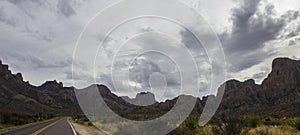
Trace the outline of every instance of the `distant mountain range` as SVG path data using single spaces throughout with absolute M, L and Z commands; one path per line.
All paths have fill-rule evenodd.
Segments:
M 272 64 L 272 70 L 268 77 L 263 81 L 261 85 L 256 84 L 252 79 L 242 82 L 235 80 L 229 80 L 222 85 L 225 89 L 223 98 L 217 113 L 217 115 L 221 113 L 227 113 L 241 115 L 261 115 L 284 116 L 300 116 L 300 61 L 293 60 L 288 58 L 276 58 Z M 26 115 L 34 115 L 40 113 L 49 113 L 63 115 L 82 114 L 81 110 L 76 99 L 73 87 L 64 87 L 63 84 L 56 81 L 49 81 L 40 86 L 35 86 L 23 81 L 22 73 L 12 74 L 7 65 L 2 64 L 0 60 L 0 113 L 5 114 L 12 113 Z M 137 120 L 146 119 L 152 119 L 167 113 L 174 105 L 179 97 L 160 103 L 155 101 L 153 93 L 139 93 L 135 99 L 131 99 L 127 97 L 121 98 L 114 94 L 104 85 L 97 85 L 100 93 L 109 107 L 117 113 L 124 117 Z M 191 115 L 201 115 L 203 108 L 209 95 L 201 99 L 197 98 L 197 102 Z M 126 100 L 138 104 L 153 104 L 149 106 L 136 106 L 125 101 Z M 144 98 L 148 98 L 147 102 L 144 102 Z M 191 98 L 196 98 L 191 96 L 185 96 Z M 215 98 L 212 94 L 210 97 Z

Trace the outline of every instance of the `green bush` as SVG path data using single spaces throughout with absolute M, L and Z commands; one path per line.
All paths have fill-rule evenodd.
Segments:
M 260 120 L 259 117 L 253 116 L 250 116 L 246 117 L 247 122 L 248 122 L 250 127 L 255 128 L 260 124 Z
M 185 126 L 191 130 L 196 130 L 199 126 L 198 121 L 196 117 L 190 116 L 192 117 L 188 117 L 184 124 L 187 125 Z
M 194 135 L 199 133 L 200 131 L 200 127 L 198 123 L 198 119 L 197 118 L 193 116 L 189 116 L 176 130 L 176 134 L 185 135 Z
M 295 123 L 295 125 L 294 125 L 297 130 L 300 130 L 300 119 L 298 119 Z

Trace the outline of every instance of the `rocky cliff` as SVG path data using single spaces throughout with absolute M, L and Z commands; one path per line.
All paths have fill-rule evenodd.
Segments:
M 295 116 L 300 116 L 300 61 L 293 60 L 286 58 L 276 58 L 272 64 L 272 70 L 268 76 L 261 85 L 255 84 L 255 81 L 251 79 L 243 82 L 236 80 L 230 80 L 224 83 L 225 87 L 225 92 L 220 106 L 218 110 L 217 114 L 224 113 L 243 115 L 253 114 L 258 115 Z M 72 87 L 64 87 L 62 83 L 55 81 L 48 81 L 40 86 L 33 86 L 23 80 L 21 73 L 12 74 L 7 65 L 4 65 L 0 60 L 0 101 L 1 113 L 9 113 L 7 112 L 34 114 L 44 111 L 59 114 L 81 113 L 75 94 Z M 156 102 L 149 106 L 136 106 L 127 102 L 122 98 L 114 94 L 105 86 L 101 85 L 97 85 L 99 91 L 104 100 L 110 108 L 120 115 L 134 120 L 151 119 L 158 117 L 168 112 L 174 105 L 178 98 L 165 101 L 160 103 Z M 208 97 L 203 97 L 201 101 L 198 97 L 192 114 L 196 115 L 200 115 Z M 148 93 L 139 93 L 136 98 L 136 102 L 142 102 L 145 96 L 151 100 L 153 100 L 154 96 Z M 92 98 L 96 95 L 90 94 L 91 98 Z M 209 96 L 213 98 L 215 96 Z

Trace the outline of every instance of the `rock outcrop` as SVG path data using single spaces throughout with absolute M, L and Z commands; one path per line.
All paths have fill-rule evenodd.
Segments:
M 262 86 L 262 92 L 265 96 L 271 103 L 275 104 L 279 102 L 284 102 L 290 100 L 295 100 L 295 98 L 299 97 L 300 89 L 300 61 L 293 60 L 286 58 L 278 58 L 273 61 L 272 66 L 272 70 L 268 77 L 263 81 Z

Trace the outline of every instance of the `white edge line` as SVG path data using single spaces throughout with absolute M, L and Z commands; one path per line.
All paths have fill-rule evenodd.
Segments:
M 77 134 L 73 126 L 70 122 L 68 118 L 67 120 L 72 130 L 74 135 L 78 135 Z

